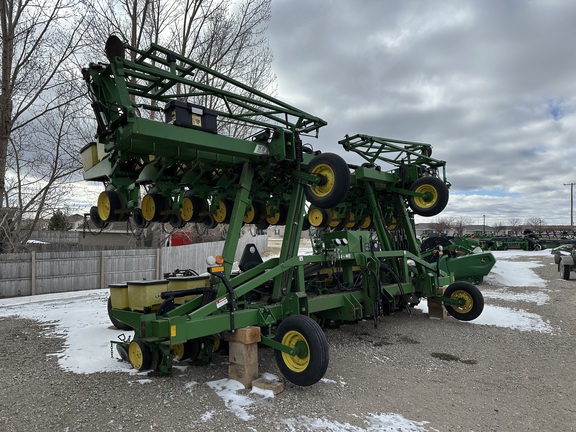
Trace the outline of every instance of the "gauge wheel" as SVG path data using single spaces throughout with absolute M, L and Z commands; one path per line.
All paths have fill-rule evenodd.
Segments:
M 112 305 L 111 296 L 108 297 L 107 307 L 108 315 L 111 322 L 113 326 L 120 330 L 134 330 L 129 325 L 120 321 L 113 317 L 111 313 L 112 309 Z
M 430 177 L 422 177 L 417 180 L 411 185 L 410 190 L 419 195 L 408 197 L 408 203 L 413 212 L 421 216 L 428 217 L 438 215 L 446 206 L 449 199 L 449 190 L 445 183 L 437 177 Z
M 206 200 L 197 196 L 191 194 L 187 194 L 187 195 L 183 197 L 180 212 L 182 219 L 186 222 L 201 222 L 206 215 L 206 213 L 208 210 L 208 204 Z
M 277 208 L 275 205 L 270 205 L 266 207 L 266 211 L 267 215 L 266 221 L 271 225 L 285 225 L 287 218 L 287 207 L 281 203 Z
M 372 226 L 372 219 L 371 215 L 365 215 L 360 219 L 356 225 L 356 229 L 366 230 L 371 228 Z
M 338 211 L 333 209 L 331 210 L 327 210 L 330 215 L 330 219 L 327 225 L 335 230 L 340 230 L 346 226 L 347 220 L 346 218 L 339 218 L 338 215 Z
M 218 225 L 218 221 L 217 223 L 213 215 L 209 215 L 203 219 L 202 224 L 203 225 L 208 229 L 213 229 L 217 227 Z
M 320 227 L 324 227 L 328 226 L 330 219 L 328 211 L 324 209 L 318 208 L 313 208 L 309 210 L 307 219 L 312 227 L 318 228 Z
M 459 299 L 464 302 L 458 306 L 444 304 L 448 314 L 461 321 L 471 321 L 477 318 L 482 313 L 484 306 L 484 299 L 479 289 L 475 286 L 467 282 L 460 281 L 449 285 L 444 294 L 444 297 L 455 299 Z
M 90 219 L 91 221 L 97 229 L 103 229 L 110 225 L 109 224 L 109 223 L 102 220 L 99 215 L 98 208 L 97 206 L 92 206 L 90 210 Z
M 282 321 L 276 331 L 275 340 L 297 350 L 293 356 L 278 350 L 274 351 L 276 362 L 283 375 L 291 382 L 300 386 L 309 386 L 318 382 L 324 375 L 328 367 L 329 359 L 328 343 L 325 335 L 320 326 L 310 317 L 303 315 L 292 315 Z
M 255 225 L 257 229 L 262 230 L 267 230 L 270 225 L 270 223 L 266 220 L 264 220 L 264 221 L 256 223 Z
M 146 221 L 151 222 L 155 222 L 162 221 L 164 217 L 161 212 L 165 212 L 169 207 L 168 200 L 169 199 L 158 193 L 152 193 L 144 196 L 142 200 L 141 207 L 143 216 Z
M 218 206 L 216 210 L 213 215 L 215 222 L 220 223 L 229 223 L 231 219 L 233 205 L 233 201 L 229 199 L 223 199 L 219 201 Z
M 571 266 L 569 265 L 563 265 L 563 273 L 562 273 L 564 281 L 565 280 L 569 280 L 570 278 Z
M 398 224 L 398 221 L 396 217 L 392 216 L 387 222 L 387 226 L 386 227 L 388 231 L 393 231 L 397 228 Z
M 355 220 L 355 214 L 352 212 L 348 212 L 347 215 L 347 221 L 345 225 L 345 228 L 349 229 L 353 229 L 359 221 Z
M 266 206 L 261 202 L 251 202 L 247 207 L 243 218 L 243 222 L 247 224 L 255 224 L 264 220 L 266 213 Z
M 174 355 L 175 360 L 180 361 L 189 359 L 194 362 L 200 352 L 201 347 L 199 341 L 195 340 L 190 340 L 184 343 L 174 345 L 172 348 Z
M 97 205 L 98 214 L 100 218 L 103 222 L 113 222 L 122 220 L 123 216 L 122 211 L 125 208 L 122 204 L 122 199 L 120 195 L 117 191 L 105 191 L 100 193 L 98 198 Z
M 313 158 L 307 168 L 307 173 L 317 176 L 320 182 L 305 188 L 305 194 L 309 202 L 316 207 L 327 209 L 335 206 L 342 202 L 347 196 L 349 191 L 351 178 L 349 168 L 346 162 L 339 155 L 331 153 L 323 153 Z
M 152 363 L 152 352 L 150 348 L 145 344 L 143 340 L 139 338 L 135 338 L 129 345 L 128 352 L 129 361 L 134 368 L 140 371 L 149 369 Z
M 150 224 L 150 222 L 145 219 L 141 208 L 134 208 L 133 212 L 132 213 L 132 221 L 135 226 L 142 229 L 147 228 Z
M 171 226 L 176 229 L 180 229 L 184 227 L 186 225 L 186 221 L 183 220 L 180 213 L 175 213 L 170 215 L 168 220 Z

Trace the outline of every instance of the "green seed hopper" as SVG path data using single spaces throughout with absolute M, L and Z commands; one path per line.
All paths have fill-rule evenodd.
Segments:
M 302 143 L 302 136 L 316 136 L 325 121 L 155 44 L 144 51 L 131 48 L 112 36 L 106 44 L 107 63 L 91 64 L 82 71 L 98 124 L 95 142 L 83 148 L 84 179 L 102 182 L 105 186 L 90 214 L 96 226 L 129 219 L 140 228 L 153 223 L 169 223 L 178 228 L 188 223 L 202 223 L 212 228 L 227 223 L 228 233 L 219 262 L 210 262 L 206 272 L 167 276 L 165 280 L 131 282 L 110 287 L 109 315 L 116 326 L 135 331 L 129 340 L 114 341 L 121 356 L 138 369 L 170 373 L 174 360 L 189 358 L 209 361 L 224 336 L 248 325 L 261 327 L 261 343 L 274 348 L 279 368 L 288 380 L 303 387 L 320 381 L 329 364 L 328 345 L 322 327 L 371 319 L 377 323 L 380 316 L 412 307 L 424 298 L 441 300 L 450 314 L 460 320 L 473 320 L 481 314 L 484 304 L 482 294 L 473 284 L 454 280 L 453 275 L 422 258 L 414 229 L 413 215 L 433 216 L 441 212 L 448 202 L 450 184 L 446 181 L 445 162 L 431 158 L 431 145 L 363 135 L 345 136 L 339 143 L 343 151 L 360 156 L 366 162 L 352 166 L 337 154 L 319 152 Z M 286 226 L 279 256 L 263 261 L 253 244 L 244 250 L 238 271 L 233 271 L 234 258 L 243 224 Z M 300 238 L 309 230 L 313 252 L 306 255 L 299 254 Z

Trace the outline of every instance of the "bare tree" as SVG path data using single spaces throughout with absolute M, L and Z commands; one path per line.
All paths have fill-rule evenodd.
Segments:
M 146 0 L 140 1 L 118 0 L 106 1 L 100 0 L 91 3 L 90 14 L 95 30 L 91 35 L 93 46 L 102 48 L 109 34 L 114 33 L 131 46 L 138 49 L 147 49 L 150 43 L 161 44 L 180 54 L 258 90 L 274 93 L 275 76 L 272 72 L 271 65 L 273 57 L 264 34 L 271 12 L 270 0 L 196 0 L 174 1 Z M 237 137 L 246 137 L 250 131 L 244 124 L 223 120 L 219 124 L 219 133 Z M 212 75 L 195 71 L 195 80 L 228 91 L 230 84 Z M 221 100 L 205 95 L 199 103 L 208 108 L 216 109 L 223 108 Z M 180 94 L 184 90 L 178 85 L 176 92 Z M 137 54 L 131 50 L 132 60 Z
M 518 218 L 511 218 L 508 223 L 509 223 L 510 229 L 511 227 L 516 235 L 522 224 L 521 220 Z
M 543 218 L 537 217 L 533 217 L 526 220 L 526 224 L 529 228 L 538 233 L 541 233 L 545 224 L 545 220 Z
M 466 226 L 470 224 L 470 220 L 468 218 L 464 217 L 460 217 L 456 219 L 455 219 L 449 228 L 453 228 L 455 231 L 456 235 L 461 236 L 463 235 L 466 228 Z
M 436 233 L 441 234 L 447 234 L 448 230 L 449 229 L 453 227 L 454 223 L 454 218 L 444 217 L 436 220 L 431 223 L 432 228 L 434 229 Z
M 67 108 L 80 94 L 69 93 L 70 83 L 76 80 L 74 55 L 80 49 L 83 32 L 82 4 L 76 0 L 3 0 L 0 4 L 0 16 L 2 52 L 0 106 L 0 207 L 13 207 L 12 217 L 0 226 L 0 248 L 4 249 L 7 243 L 14 243 L 14 234 L 19 232 L 24 222 L 33 228 L 43 211 L 56 194 L 48 192 L 58 179 L 65 178 L 69 173 L 64 172 L 69 166 L 53 159 L 73 151 L 63 149 L 64 141 L 53 141 L 54 136 L 38 136 L 47 122 L 54 124 L 64 124 L 54 117 L 64 113 L 70 114 Z M 61 97 L 65 88 L 67 97 Z M 46 151 L 39 156 L 38 150 Z M 62 137 L 65 132 L 55 134 Z M 78 170 L 76 165 L 71 172 Z M 49 172 L 49 178 L 43 178 Z M 34 210 L 38 213 L 30 215 Z
M 492 228 L 493 228 L 494 232 L 495 235 L 499 235 L 499 233 L 505 230 L 505 225 L 500 221 L 499 221 L 495 223 Z

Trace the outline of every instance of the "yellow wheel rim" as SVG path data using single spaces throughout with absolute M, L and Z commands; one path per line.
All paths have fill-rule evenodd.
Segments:
M 359 227 L 361 229 L 367 229 L 371 224 L 371 217 L 370 215 L 366 215 L 362 220 Z
M 457 306 L 452 306 L 454 310 L 460 313 L 464 314 L 469 312 L 472 310 L 474 303 L 472 296 L 467 292 L 463 290 L 456 290 L 451 294 L 450 298 L 460 299 L 464 301 L 463 305 Z
M 319 197 L 324 197 L 328 195 L 332 190 L 334 186 L 335 179 L 335 175 L 333 169 L 329 165 L 325 164 L 319 164 L 312 170 L 311 174 L 322 176 L 325 180 L 322 185 L 316 185 L 311 187 L 312 192 Z
M 353 228 L 356 223 L 355 219 L 354 221 L 355 216 L 353 212 L 348 212 L 347 221 L 348 221 L 345 225 L 345 227 L 349 229 Z
M 340 225 L 341 221 L 338 217 L 338 212 L 335 210 L 331 210 L 331 218 L 329 224 L 330 227 L 335 228 Z
M 311 210 L 310 211 L 308 215 L 308 219 L 311 225 L 315 227 L 318 227 L 323 225 L 325 216 L 324 212 L 321 209 L 315 208 Z
M 280 214 L 279 210 L 272 206 L 267 206 L 267 222 L 271 225 L 275 225 L 279 222 L 280 218 Z M 271 213 L 272 209 L 276 209 L 276 213 L 272 216 Z
M 216 336 L 213 336 L 213 352 L 215 352 L 220 348 L 221 344 L 221 339 L 218 335 L 214 335 Z
M 243 220 L 246 224 L 250 224 L 254 222 L 256 214 L 255 208 L 251 203 L 247 208 L 245 214 L 243 218 Z
M 219 223 L 221 223 L 225 221 L 228 213 L 228 209 L 225 202 L 221 200 L 219 203 L 218 208 L 214 214 L 214 220 Z
M 306 354 L 303 358 L 296 355 L 291 355 L 283 352 L 282 357 L 285 364 L 291 371 L 298 373 L 305 371 L 309 365 L 310 361 L 310 350 L 307 342 L 303 335 L 296 331 L 288 331 L 282 339 L 282 344 L 295 348 L 297 344 L 305 344 Z
M 184 344 L 177 344 L 172 347 L 172 349 L 175 357 L 178 361 L 182 360 L 185 354 L 185 349 Z
M 100 192 L 97 203 L 98 215 L 103 221 L 107 221 L 110 217 L 113 211 L 110 200 L 106 192 Z
M 435 204 L 438 199 L 438 192 L 436 188 L 432 185 L 428 184 L 424 184 L 415 189 L 415 192 L 424 196 L 414 196 L 414 203 L 419 207 L 423 209 L 427 209 L 431 207 Z
M 190 197 L 184 197 L 182 201 L 181 214 L 182 219 L 187 222 L 188 222 L 192 219 L 194 212 L 194 206 L 192 201 Z
M 134 368 L 139 370 L 143 367 L 144 355 L 141 348 L 139 344 L 134 341 L 132 341 L 129 346 L 129 358 L 130 362 Z
M 387 226 L 387 229 L 390 231 L 392 231 L 396 229 L 397 225 L 397 219 L 394 217 L 393 216 Z
M 155 217 L 157 211 L 155 202 L 153 196 L 148 194 L 143 197 L 141 205 L 142 213 L 144 219 L 148 221 L 152 221 Z

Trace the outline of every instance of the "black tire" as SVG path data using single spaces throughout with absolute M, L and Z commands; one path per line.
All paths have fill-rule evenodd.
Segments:
M 484 306 L 484 299 L 482 294 L 477 287 L 467 282 L 460 281 L 450 284 L 444 293 L 444 297 L 464 299 L 464 304 L 461 306 L 444 305 L 448 313 L 455 318 L 462 321 L 471 321 L 477 318 L 482 313 Z
M 286 224 L 288 211 L 288 207 L 284 204 L 280 204 L 274 214 L 271 214 L 271 210 L 275 209 L 275 206 L 268 206 L 267 210 L 267 216 L 266 221 L 271 225 L 281 226 Z
M 95 227 L 98 229 L 103 229 L 109 226 L 109 223 L 103 221 L 100 217 L 98 211 L 98 207 L 96 206 L 92 206 L 90 210 L 90 219 Z
M 262 230 L 267 230 L 270 225 L 268 221 L 266 220 L 264 220 L 264 221 L 256 223 L 255 225 L 257 229 Z
M 243 218 L 243 222 L 247 224 L 255 224 L 261 222 L 266 219 L 266 207 L 264 203 L 260 202 L 253 202 L 246 208 L 245 214 Z
M 182 218 L 180 213 L 176 213 L 171 215 L 170 214 L 169 221 L 170 225 L 175 229 L 179 229 L 183 228 L 186 224 L 186 223 Z
M 563 265 L 563 269 L 562 276 L 564 280 L 569 280 L 570 278 L 571 269 L 571 265 Z
M 436 236 L 434 237 L 430 237 L 424 240 L 421 245 L 420 251 L 423 253 L 441 246 L 444 248 L 452 245 L 454 243 L 449 239 L 442 236 Z
M 182 203 L 180 211 L 183 220 L 187 222 L 201 222 L 205 217 L 208 210 L 208 204 L 206 200 L 197 196 L 195 196 L 189 191 L 186 196 L 182 199 Z
M 342 202 L 347 196 L 350 188 L 351 177 L 349 167 L 342 157 L 336 154 L 330 153 L 323 153 L 313 158 L 307 168 L 307 173 L 317 175 L 323 180 L 318 184 L 305 188 L 305 194 L 308 201 L 313 205 L 317 207 L 327 209 L 335 206 Z
M 428 217 L 434 216 L 442 212 L 448 203 L 449 197 L 449 190 L 445 183 L 437 177 L 430 177 L 422 177 L 417 180 L 411 185 L 410 190 L 420 194 L 424 194 L 424 196 L 409 196 L 408 201 L 409 205 L 413 212 L 421 216 Z
M 143 215 L 142 210 L 141 208 L 134 208 L 133 212 L 132 213 L 132 222 L 137 228 L 141 228 L 142 229 L 147 228 L 150 224 L 150 222 L 145 219 Z
M 325 209 L 315 208 L 311 208 L 308 213 L 306 219 L 310 225 L 316 228 L 322 228 L 328 226 L 330 219 L 329 211 Z
M 198 340 L 190 340 L 182 344 L 174 345 L 174 358 L 178 361 L 183 361 L 189 359 L 194 362 L 200 352 L 201 347 Z
M 219 203 L 219 207 L 213 215 L 214 220 L 218 223 L 230 223 L 234 202 L 229 199 L 222 199 Z
M 107 305 L 108 315 L 111 322 L 113 326 L 120 330 L 134 330 L 129 325 L 118 320 L 111 315 L 112 305 L 111 301 L 111 297 L 109 295 Z
M 159 222 L 163 221 L 164 217 L 161 213 L 168 209 L 168 199 L 158 193 L 146 194 L 142 200 L 141 206 L 143 214 L 144 219 L 149 222 Z
M 152 364 L 152 352 L 150 348 L 146 345 L 142 339 L 136 338 L 129 344 L 128 353 L 129 360 L 134 368 L 140 371 L 144 370 L 148 370 Z
M 204 226 L 208 229 L 213 229 L 217 227 L 218 226 L 218 222 L 215 221 L 213 215 L 209 215 L 203 219 L 202 224 Z
M 300 386 L 309 386 L 318 382 L 325 375 L 329 362 L 329 356 L 328 343 L 325 334 L 319 325 L 312 319 L 304 315 L 292 315 L 281 322 L 276 330 L 275 340 L 286 345 L 294 347 L 301 346 L 308 351 L 303 355 L 290 355 L 277 350 L 274 352 L 276 361 L 279 368 L 283 375 L 291 382 Z
M 98 200 L 97 210 L 100 218 L 103 222 L 111 222 L 120 221 L 125 219 L 123 214 L 118 212 L 123 209 L 122 199 L 120 195 L 117 191 L 105 191 L 100 193 Z

